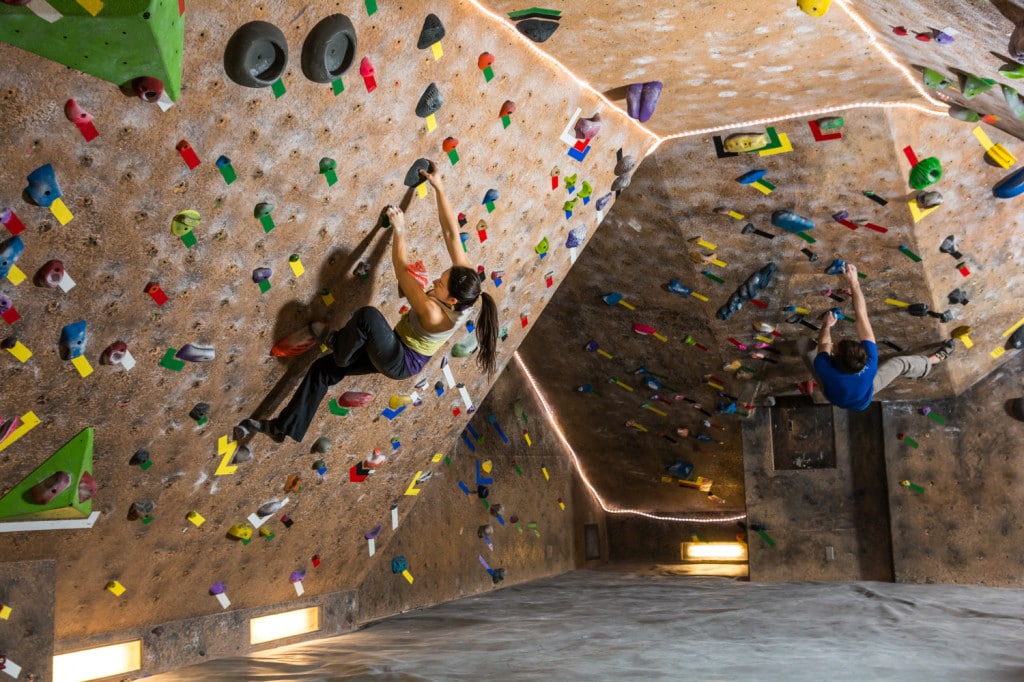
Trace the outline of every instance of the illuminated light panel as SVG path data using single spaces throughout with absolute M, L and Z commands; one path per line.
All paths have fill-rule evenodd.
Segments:
M 82 682 L 141 670 L 141 639 L 118 644 L 76 651 L 53 656 L 53 682 Z
M 710 542 L 706 543 L 694 542 L 683 542 L 682 547 L 682 559 L 686 561 L 745 561 L 748 559 L 747 544 L 739 542 Z
M 250 644 L 258 644 L 275 640 L 318 631 L 320 627 L 319 622 L 319 607 L 309 607 L 250 619 Z
M 682 516 L 665 516 L 637 509 L 620 509 L 608 506 L 586 475 L 578 456 L 568 441 L 549 405 L 548 401 L 517 351 L 513 355 L 518 366 L 523 373 L 533 390 L 541 406 L 549 424 L 569 456 L 581 480 L 594 499 L 605 512 L 613 514 L 620 514 L 640 516 L 651 519 L 692 524 L 729 523 L 747 519 L 745 514 L 737 514 L 713 516 L 708 515 L 700 517 Z

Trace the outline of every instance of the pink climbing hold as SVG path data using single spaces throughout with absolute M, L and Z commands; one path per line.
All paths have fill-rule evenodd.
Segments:
M 369 404 L 374 398 L 373 394 L 364 392 L 346 391 L 338 400 L 338 404 L 345 407 L 357 407 Z
M 34 486 L 31 490 L 31 496 L 33 501 L 37 504 L 47 504 L 50 502 L 70 485 L 71 479 L 70 474 L 65 471 L 58 471 Z
M 654 328 L 647 325 L 637 323 L 632 325 L 632 331 L 638 334 L 645 335 L 653 335 L 657 332 Z

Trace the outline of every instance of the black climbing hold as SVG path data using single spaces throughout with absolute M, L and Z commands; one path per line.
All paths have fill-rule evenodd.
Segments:
M 415 112 L 418 117 L 425 118 L 434 113 L 444 104 L 444 100 L 437 87 L 434 83 L 430 83 L 420 98 L 416 106 Z
M 425 49 L 440 41 L 445 35 L 445 29 L 440 19 L 435 15 L 431 13 L 426 17 L 417 42 L 417 49 Z
M 352 23 L 348 16 L 339 13 L 326 17 L 314 26 L 304 41 L 301 58 L 302 71 L 309 80 L 320 83 L 332 82 L 340 78 L 349 68 L 353 62 L 357 47 L 356 33 Z
M 543 43 L 556 31 L 559 26 L 557 22 L 539 19 L 529 19 L 518 22 L 516 25 L 517 29 L 528 38 L 538 43 Z
M 908 306 L 907 311 L 911 316 L 920 317 L 924 317 L 928 315 L 929 311 L 929 306 L 925 303 L 915 303 Z
M 489 492 L 490 492 L 488 487 L 483 485 L 479 485 L 477 491 L 478 497 L 481 499 L 485 499 L 489 496 Z
M 939 248 L 940 252 L 948 254 L 958 260 L 962 258 L 963 254 L 958 250 L 958 246 L 956 238 L 954 235 L 949 235 L 944 239 Z
M 405 176 L 404 181 L 404 185 L 408 187 L 415 187 L 425 182 L 425 178 L 418 173 L 421 169 L 427 172 L 431 171 L 431 161 L 425 158 L 419 158 L 411 166 Z
M 949 293 L 947 297 L 950 304 L 956 304 L 965 305 L 969 302 L 965 292 L 958 288 Z
M 137 466 L 149 461 L 150 454 L 147 450 L 143 449 L 138 449 L 132 456 L 129 462 L 130 465 L 135 465 Z
M 1007 344 L 1008 348 L 1017 349 L 1024 348 L 1024 325 L 1015 331 L 1008 339 Z
M 224 67 L 229 78 L 236 83 L 245 87 L 258 88 L 267 87 L 279 79 L 286 68 L 288 57 L 288 51 L 286 39 L 279 28 L 267 22 L 255 21 L 242 25 L 230 38 L 225 48 Z
M 193 407 L 189 413 L 189 416 L 193 419 L 198 421 L 204 417 L 208 416 L 210 409 L 210 405 L 204 402 L 200 402 Z

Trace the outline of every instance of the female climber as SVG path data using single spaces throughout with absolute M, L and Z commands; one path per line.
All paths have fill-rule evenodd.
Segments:
M 379 373 L 393 379 L 406 379 L 419 373 L 430 359 L 471 316 L 474 304 L 481 299 L 481 310 L 475 325 L 479 348 L 477 360 L 481 368 L 492 374 L 496 363 L 497 311 L 493 299 L 481 290 L 481 278 L 471 266 L 461 245 L 456 218 L 444 191 L 436 165 L 431 163 L 429 171 L 419 171 L 434 189 L 441 231 L 452 265 L 435 280 L 432 287 L 425 291 L 410 273 L 407 253 L 405 216 L 398 207 L 389 206 L 386 212 L 391 224 L 393 268 L 401 291 L 407 298 L 410 308 L 392 329 L 381 312 L 373 307 L 363 307 L 356 311 L 345 326 L 328 337 L 327 344 L 333 351 L 314 362 L 287 406 L 273 419 L 244 419 L 234 430 L 235 440 L 242 440 L 254 432 L 264 432 L 277 442 L 283 442 L 285 436 L 301 442 L 328 388 L 347 376 Z

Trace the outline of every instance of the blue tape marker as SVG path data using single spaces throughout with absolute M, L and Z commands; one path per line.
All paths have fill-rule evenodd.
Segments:
M 505 525 L 505 521 L 500 514 L 495 515 L 500 525 L 504 526 Z
M 475 452 L 476 449 L 473 443 L 464 431 L 461 435 L 462 440 L 467 446 L 471 452 Z
M 592 146 L 588 145 L 582 152 L 578 150 L 574 147 L 569 147 L 568 155 L 572 158 L 580 162 L 584 161 L 590 150 Z
M 388 420 L 392 420 L 405 410 L 406 406 L 404 405 L 397 409 L 398 410 L 393 410 L 387 407 L 382 413 Z
M 488 415 L 488 420 L 499 434 L 504 443 L 508 444 L 509 440 L 498 424 L 496 416 L 493 413 Z
M 458 484 L 460 488 L 467 496 L 470 495 L 470 491 L 466 484 L 460 480 L 459 479 Z
M 467 423 L 466 430 L 468 430 L 475 442 L 480 443 L 482 440 L 478 433 L 474 430 L 471 424 Z

